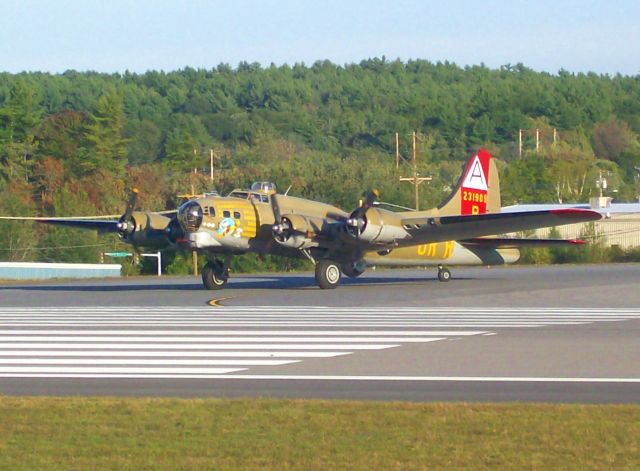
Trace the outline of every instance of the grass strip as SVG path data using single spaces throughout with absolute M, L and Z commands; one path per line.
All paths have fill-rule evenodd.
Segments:
M 405 470 L 418 469 L 582 469 L 640 470 L 640 405 L 455 404 L 255 399 L 168 399 L 0 397 L 0 469 L 99 470 L 266 469 L 290 470 L 363 469 Z

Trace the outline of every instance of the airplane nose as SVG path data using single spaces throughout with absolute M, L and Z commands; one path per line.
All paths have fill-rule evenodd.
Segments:
M 192 200 L 185 203 L 179 207 L 177 214 L 178 221 L 183 230 L 187 233 L 198 231 L 202 223 L 203 215 L 203 211 L 201 205 L 195 201 Z

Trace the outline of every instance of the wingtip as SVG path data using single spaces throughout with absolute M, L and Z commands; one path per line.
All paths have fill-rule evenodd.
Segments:
M 595 211 L 591 210 L 574 208 L 567 208 L 563 209 L 554 209 L 549 212 L 560 217 L 566 218 L 570 218 L 582 220 L 598 220 L 602 218 L 601 214 Z

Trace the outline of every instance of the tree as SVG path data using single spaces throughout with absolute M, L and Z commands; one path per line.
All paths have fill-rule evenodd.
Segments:
M 202 154 L 202 149 L 208 149 L 211 139 L 205 128 L 199 118 L 190 115 L 180 114 L 175 117 L 175 121 L 173 129 L 168 133 L 165 145 L 165 159 L 169 167 L 176 171 L 183 173 L 192 171 L 203 166 L 205 159 Z
M 37 152 L 39 160 L 53 158 L 59 161 L 64 165 L 66 173 L 70 176 L 79 177 L 84 173 L 85 169 L 82 164 L 81 158 L 84 153 L 82 147 L 85 143 L 85 130 L 89 123 L 89 117 L 86 113 L 73 110 L 66 110 L 46 117 L 36 130 L 35 134 L 39 144 Z
M 126 128 L 126 133 L 128 141 L 128 162 L 132 165 L 148 164 L 158 159 L 161 154 L 163 134 L 160 128 L 150 120 L 145 119 L 141 121 L 128 121 Z
M 33 223 L 29 221 L 1 221 L 0 226 L 0 260 L 11 261 L 19 261 L 32 260 L 34 256 L 33 248 L 37 245 L 37 240 L 34 236 Z M 0 196 L 0 213 L 4 216 L 32 216 L 36 210 L 32 198 L 32 190 L 31 186 L 18 179 L 11 179 Z
M 39 121 L 40 111 L 38 107 L 36 89 L 21 82 L 16 82 L 11 89 L 5 104 L 0 110 L 0 178 L 9 179 L 18 177 L 28 181 L 33 163 L 32 157 L 37 146 L 33 133 L 33 129 Z
M 99 251 L 97 235 L 95 231 L 88 231 L 80 229 L 43 225 L 38 228 L 41 234 L 40 243 L 41 249 L 38 253 L 38 259 L 42 261 L 53 262 L 86 263 L 97 263 L 99 259 Z M 62 214 L 72 216 L 86 216 L 95 214 L 95 208 L 90 202 L 87 194 L 78 182 L 66 183 L 55 195 L 52 206 L 55 214 Z
M 634 136 L 628 125 L 624 122 L 619 120 L 614 119 L 604 123 L 597 123 L 593 126 L 592 135 L 592 141 L 594 152 L 599 158 L 617 161 L 622 153 L 626 151 L 631 146 L 634 141 Z
M 91 117 L 91 122 L 86 127 L 86 135 L 87 147 L 81 163 L 82 167 L 88 172 L 96 172 L 99 168 L 111 171 L 118 175 L 124 175 L 124 168 L 127 162 L 127 141 L 123 136 L 125 118 L 123 110 L 123 95 L 111 86 L 99 99 L 94 113 Z

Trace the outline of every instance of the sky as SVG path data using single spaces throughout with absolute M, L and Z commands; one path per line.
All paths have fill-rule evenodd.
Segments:
M 259 63 L 264 66 L 301 63 L 311 65 L 320 59 L 342 65 L 376 57 L 404 60 L 419 59 L 454 62 L 460 66 L 484 64 L 491 68 L 520 63 L 535 70 L 556 73 L 560 70 L 630 75 L 640 75 L 640 0 L 474 0 L 384 0 L 208 0 L 1 0 L 0 5 L 0 72 L 38 71 L 60 73 L 67 70 L 113 72 L 173 71 L 187 67 L 211 69 L 222 63 L 235 67 L 242 61 Z

